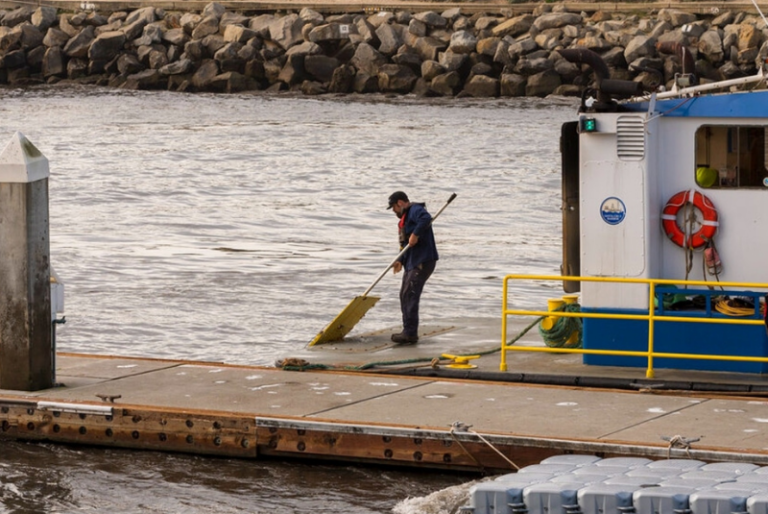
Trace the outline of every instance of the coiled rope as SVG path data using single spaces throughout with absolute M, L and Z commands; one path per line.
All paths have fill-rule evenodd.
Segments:
M 557 348 L 581 348 L 582 344 L 582 322 L 580 317 L 558 317 L 550 329 L 545 329 L 539 322 L 539 332 L 544 341 L 547 346 Z M 554 310 L 554 312 L 581 312 L 580 304 L 574 303 L 566 303 Z M 568 341 L 575 332 L 579 335 L 574 341 L 569 343 Z

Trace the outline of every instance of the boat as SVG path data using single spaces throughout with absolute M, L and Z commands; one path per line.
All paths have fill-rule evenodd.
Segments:
M 768 373 L 768 333 L 765 318 L 768 243 L 763 235 L 768 219 L 768 95 L 764 65 L 756 75 L 718 82 L 698 83 L 689 51 L 678 45 L 677 50 L 682 66 L 667 90 L 644 91 L 640 82 L 610 79 L 609 70 L 598 54 L 582 47 L 559 51 L 566 60 L 593 68 L 596 83 L 584 92 L 576 118 L 561 127 L 563 236 L 562 277 L 529 277 L 562 280 L 565 293 L 579 293 L 580 312 L 560 315 L 583 318 L 582 339 L 584 365 L 648 367 L 648 377 L 653 377 L 653 367 L 758 374 Z M 508 308 L 505 292 L 505 315 L 525 312 Z M 507 278 L 526 279 L 523 274 Z

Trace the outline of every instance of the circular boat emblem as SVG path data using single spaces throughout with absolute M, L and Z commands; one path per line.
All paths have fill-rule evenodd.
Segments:
M 600 207 L 600 213 L 603 220 L 610 225 L 616 225 L 622 222 L 626 215 L 626 207 L 621 199 L 614 197 L 609 197 L 603 201 Z

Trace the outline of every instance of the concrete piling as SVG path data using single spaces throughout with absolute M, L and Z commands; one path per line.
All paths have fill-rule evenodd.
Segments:
M 0 154 L 0 389 L 34 391 L 53 387 L 52 331 L 51 320 L 49 220 L 48 188 L 49 166 L 47 158 L 20 132 L 16 132 Z

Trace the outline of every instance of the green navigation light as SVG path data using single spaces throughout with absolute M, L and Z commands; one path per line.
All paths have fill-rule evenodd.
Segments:
M 581 132 L 586 132 L 588 133 L 597 131 L 596 122 L 595 118 L 581 118 Z

